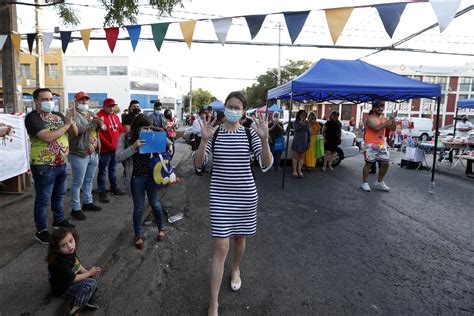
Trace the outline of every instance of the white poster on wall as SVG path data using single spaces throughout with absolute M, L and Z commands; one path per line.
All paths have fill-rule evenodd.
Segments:
M 29 152 L 28 137 L 24 122 L 24 117 L 20 116 L 5 114 L 0 114 L 0 125 L 4 125 L 10 127 L 9 131 L 6 136 L 0 137 L 0 181 L 15 177 L 28 171 L 29 167 Z

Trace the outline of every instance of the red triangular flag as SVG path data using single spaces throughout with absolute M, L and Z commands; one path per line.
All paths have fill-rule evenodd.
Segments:
M 114 49 L 118 38 L 119 32 L 119 28 L 117 27 L 112 27 L 110 28 L 105 28 L 106 38 L 108 45 L 112 53 L 114 52 Z

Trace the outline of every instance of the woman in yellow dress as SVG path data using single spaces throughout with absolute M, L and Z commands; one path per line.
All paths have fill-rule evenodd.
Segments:
M 320 124 L 317 122 L 316 117 L 316 113 L 314 112 L 310 112 L 308 118 L 309 125 L 310 129 L 310 133 L 311 137 L 310 142 L 310 146 L 305 155 L 305 164 L 306 168 L 310 170 L 315 168 L 317 159 L 315 153 L 315 146 L 317 139 L 318 135 L 320 132 Z

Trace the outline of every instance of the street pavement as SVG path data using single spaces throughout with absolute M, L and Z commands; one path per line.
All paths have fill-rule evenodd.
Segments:
M 434 194 L 428 193 L 431 174 L 425 170 L 411 170 L 398 167 L 401 154 L 394 153 L 386 181 L 392 189 L 389 193 L 380 191 L 364 192 L 360 189 L 362 157 L 348 158 L 332 172 L 313 171 L 305 173 L 305 179 L 293 179 L 287 174 L 285 190 L 281 189 L 282 172 L 256 173 L 259 194 L 258 235 L 249 239 L 242 267 L 242 289 L 236 294 L 229 289 L 230 259 L 227 263 L 220 298 L 220 311 L 224 314 L 272 315 L 285 313 L 308 314 L 474 314 L 473 278 L 474 274 L 472 197 L 474 192 L 474 180 L 464 176 L 462 170 L 448 169 L 436 174 L 436 189 Z M 210 258 L 212 254 L 208 208 L 209 174 L 200 177 L 194 176 L 189 147 L 178 141 L 174 163 L 183 182 L 161 191 L 162 203 L 171 215 L 184 212 L 184 219 L 169 225 L 165 242 L 155 242 L 156 226 L 145 226 L 145 250 L 137 251 L 132 244 L 131 200 L 126 197 L 116 197 L 100 212 L 86 214 L 90 217 L 84 222 L 76 222 L 81 236 L 78 253 L 85 266 L 99 265 L 103 267 L 98 301 L 102 309 L 89 314 L 104 315 L 114 314 L 165 315 L 204 315 L 207 309 Z M 51 315 L 61 310 L 61 300 L 48 297 L 49 287 L 44 259 L 46 247 L 33 241 L 25 244 L 18 240 L 21 250 L 6 253 L 2 250 L 0 270 L 0 315 L 32 314 Z M 32 196 L 2 209 L 6 213 L 21 212 L 22 216 L 32 216 Z M 25 233 L 20 238 L 34 238 L 33 218 Z M 9 217 L 13 226 L 14 215 Z M 371 183 L 376 179 L 371 174 Z

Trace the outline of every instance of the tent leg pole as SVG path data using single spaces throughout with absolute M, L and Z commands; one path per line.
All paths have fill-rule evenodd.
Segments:
M 282 182 L 282 189 L 284 189 L 285 181 L 286 169 L 288 153 L 289 147 L 288 149 L 289 143 L 291 120 L 292 108 L 293 98 L 293 94 L 291 93 L 290 97 L 289 116 L 287 128 L 287 134 L 285 156 L 283 169 Z
M 439 125 L 440 107 L 440 103 L 441 97 L 437 97 L 437 106 L 435 127 L 436 129 L 434 144 L 433 160 L 432 167 L 432 172 L 429 193 L 433 194 L 435 190 L 435 180 L 434 182 L 435 176 L 435 170 L 437 154 L 438 145 L 439 131 Z

